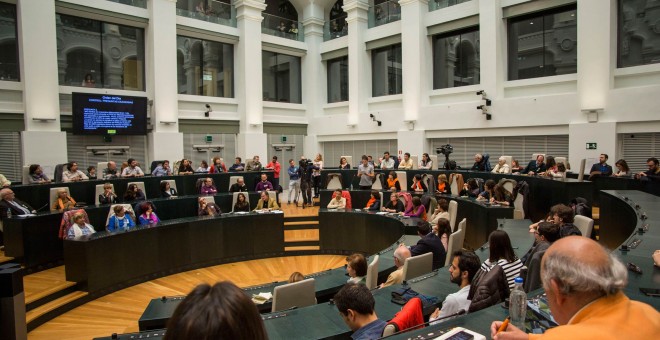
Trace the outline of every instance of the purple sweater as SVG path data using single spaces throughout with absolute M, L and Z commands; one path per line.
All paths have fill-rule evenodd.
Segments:
M 405 216 L 418 217 L 422 218 L 425 209 L 424 206 L 425 205 L 421 205 L 416 209 L 418 210 L 414 211 L 414 207 L 412 207 L 405 211 L 404 214 Z
M 259 192 L 266 190 L 273 190 L 273 186 L 271 182 L 267 181 L 263 182 L 264 181 L 260 181 L 256 186 L 256 191 Z
M 209 195 L 217 193 L 217 191 L 216 187 L 212 185 L 210 186 L 203 185 L 201 188 L 200 193 L 205 195 Z

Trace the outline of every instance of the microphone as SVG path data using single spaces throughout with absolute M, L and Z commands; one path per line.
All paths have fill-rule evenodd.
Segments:
M 34 211 L 38 212 L 47 207 L 48 205 L 49 207 L 49 203 L 46 203 L 46 204 L 39 208 Z
M 388 336 L 382 338 L 388 338 L 392 336 L 400 334 L 416 328 L 422 328 L 428 326 L 432 323 L 436 323 L 443 320 L 466 314 L 468 312 L 464 309 L 462 309 L 457 312 L 437 319 L 432 321 L 430 321 L 417 325 L 401 330 L 398 331 Z

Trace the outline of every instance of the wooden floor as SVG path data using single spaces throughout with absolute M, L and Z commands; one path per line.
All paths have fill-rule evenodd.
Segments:
M 5 256 L 4 248 L 0 249 L 0 263 L 8 262 L 14 259 L 12 258 L 14 257 L 9 257 Z
M 23 280 L 24 282 L 24 287 L 26 304 L 30 303 L 58 291 L 74 286 L 75 282 L 66 281 L 64 266 L 59 266 L 54 268 L 49 269 L 25 276 Z

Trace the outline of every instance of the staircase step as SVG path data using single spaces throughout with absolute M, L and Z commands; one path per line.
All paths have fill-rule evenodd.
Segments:
M 79 291 L 75 291 L 71 293 L 54 300 L 36 308 L 26 313 L 26 320 L 28 324 L 40 317 L 46 314 L 70 303 L 74 301 L 84 297 L 88 295 L 88 292 Z
M 291 246 L 289 247 L 285 247 L 284 250 L 288 252 L 289 251 L 308 251 L 312 250 L 312 251 L 316 250 L 320 250 L 320 246 Z
M 284 241 L 288 243 L 289 242 L 317 241 L 318 243 L 319 239 L 319 229 L 301 229 L 299 230 L 284 230 Z
M 306 220 L 304 221 L 284 222 L 284 230 L 290 230 L 311 229 L 317 229 L 319 228 L 319 224 L 318 220 L 314 221 L 315 220 Z

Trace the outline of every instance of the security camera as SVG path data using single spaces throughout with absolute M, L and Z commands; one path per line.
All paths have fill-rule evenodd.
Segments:
M 370 118 L 374 118 L 374 115 L 372 114 L 370 114 Z
M 378 126 L 381 126 L 382 124 L 382 122 L 378 120 L 377 123 Z
M 485 91 L 483 90 L 479 90 L 481 91 L 477 91 L 476 94 L 477 95 L 481 95 L 485 93 Z
M 212 112 L 212 109 L 210 105 L 209 104 L 205 104 L 205 106 L 207 109 L 208 110 L 204 113 L 205 117 L 209 117 L 210 116 L 210 112 Z
M 491 106 L 492 102 L 490 99 L 486 99 L 486 106 Z
M 205 104 L 205 107 L 210 110 L 211 110 L 211 106 L 209 104 Z
M 484 110 L 485 106 L 484 105 L 480 105 L 476 107 L 478 110 Z

